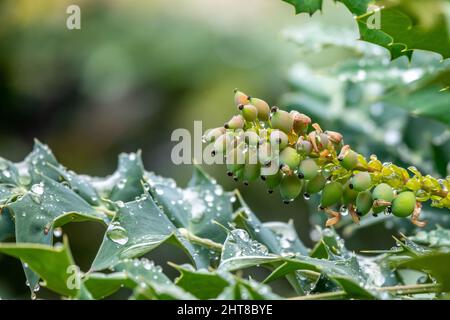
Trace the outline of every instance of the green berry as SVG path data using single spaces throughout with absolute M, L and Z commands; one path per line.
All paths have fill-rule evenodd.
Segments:
M 352 150 L 349 150 L 344 157 L 341 162 L 342 167 L 343 167 L 348 170 L 351 170 L 355 168 L 358 163 L 358 154 Z
M 228 171 L 228 172 L 235 173 L 239 170 L 243 168 L 245 163 L 245 156 L 242 149 L 243 148 L 235 147 L 228 152 L 226 156 L 226 163 Z
M 250 129 L 244 132 L 244 142 L 251 146 L 258 146 L 260 139 L 259 135 L 255 132 Z
M 308 141 L 302 139 L 304 138 L 299 138 L 299 139 L 297 142 L 296 147 L 299 153 L 303 154 L 304 155 L 308 155 L 311 153 L 312 149 L 312 144 Z
M 272 160 L 272 147 L 270 142 L 266 141 L 265 141 L 261 143 L 258 148 L 258 154 L 259 162 L 263 165 L 267 164 L 268 163 Z
M 258 119 L 262 121 L 267 121 L 269 118 L 270 112 L 270 108 L 268 104 L 264 100 L 256 98 L 250 98 L 250 103 L 256 107 L 258 114 Z
M 367 190 L 359 193 L 356 199 L 356 207 L 358 215 L 363 216 L 367 214 L 370 210 L 371 209 L 373 204 L 373 200 L 371 192 Z
M 222 154 L 226 152 L 226 150 L 232 146 L 234 142 L 234 138 L 232 135 L 228 134 L 223 134 L 216 139 L 214 143 L 214 152 Z
M 323 189 L 325 185 L 327 180 L 326 179 L 322 174 L 318 174 L 317 176 L 307 182 L 305 190 L 307 194 L 314 194 L 319 192 Z
M 353 189 L 349 187 L 350 182 L 348 182 L 344 185 L 343 190 L 343 194 L 342 199 L 343 203 L 347 205 L 350 204 L 354 203 L 357 197 L 358 193 L 358 192 Z
M 302 177 L 307 180 L 310 180 L 316 177 L 319 172 L 319 168 L 316 162 L 312 159 L 305 159 L 300 163 L 299 170 L 299 176 L 303 176 Z
M 416 204 L 416 198 L 414 193 L 410 191 L 404 191 L 397 195 L 397 197 L 393 200 L 392 205 L 392 212 L 395 216 L 402 217 L 407 217 L 412 214 L 415 208 Z
M 374 200 L 383 200 L 391 203 L 394 198 L 394 192 L 392 188 L 392 187 L 385 183 L 381 183 L 374 188 L 372 192 L 372 196 Z M 385 210 L 387 206 L 380 206 L 372 208 L 374 213 L 379 213 Z
M 339 182 L 333 181 L 334 182 L 330 182 L 325 185 L 322 191 L 321 202 L 321 206 L 325 208 L 329 207 L 339 202 L 341 198 L 343 190 L 342 186 Z
M 250 182 L 256 180 L 260 175 L 260 165 L 258 164 L 250 164 L 246 163 L 244 166 L 243 173 L 243 180 L 246 185 Z
M 279 159 L 280 159 L 280 164 L 283 165 L 287 165 L 292 170 L 296 169 L 299 166 L 300 162 L 300 157 L 296 150 L 291 147 L 287 147 L 281 151 Z
M 274 107 L 274 111 L 271 116 L 271 120 L 272 128 L 278 129 L 281 130 L 286 133 L 290 133 L 292 131 L 293 127 L 294 120 L 291 114 L 287 112 Z
M 226 130 L 225 129 L 224 127 L 220 127 L 209 130 L 204 136 L 204 141 L 207 142 L 213 142 L 219 137 L 224 134 Z
M 281 182 L 283 176 L 281 172 L 279 171 L 277 171 L 277 173 L 267 176 L 262 176 L 262 178 L 266 183 L 269 193 L 273 192 L 273 190 L 279 186 Z
M 224 127 L 227 129 L 232 129 L 234 130 L 239 129 L 243 129 L 245 123 L 245 119 L 240 115 L 236 115 L 238 116 L 233 116 L 225 125 Z
M 296 198 L 300 193 L 302 189 L 303 185 L 303 180 L 299 179 L 296 175 L 285 175 L 282 179 L 280 186 L 280 192 L 281 196 L 285 202 L 289 202 Z
M 238 106 L 248 104 L 249 100 L 249 97 L 241 91 L 235 90 L 234 101 L 236 106 Z
M 270 140 L 273 146 L 278 146 L 278 147 L 280 151 L 287 147 L 288 143 L 289 142 L 288 137 L 283 131 L 277 130 L 273 130 L 270 135 Z
M 240 105 L 239 108 L 240 109 L 245 120 L 248 121 L 252 122 L 256 120 L 257 118 L 258 112 L 256 107 L 252 105 L 248 104 L 246 105 Z
M 359 172 L 351 178 L 351 187 L 352 187 L 357 191 L 364 191 L 370 188 L 372 183 L 371 177 L 369 173 L 365 172 Z

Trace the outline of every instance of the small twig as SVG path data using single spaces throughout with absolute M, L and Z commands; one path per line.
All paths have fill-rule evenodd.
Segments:
M 199 237 L 191 233 L 191 232 L 184 228 L 179 228 L 178 230 L 181 234 L 183 236 L 190 241 L 197 244 L 207 247 L 216 251 L 221 252 L 223 248 L 223 245 L 219 243 L 213 241 L 209 239 Z
M 403 285 L 400 286 L 376 287 L 373 289 L 379 292 L 386 292 L 393 293 L 399 295 L 405 295 L 425 293 L 433 293 L 441 291 L 441 285 L 432 283 L 432 284 Z M 341 290 L 341 291 L 330 292 L 310 295 L 298 296 L 289 298 L 289 300 L 321 300 L 343 298 L 349 295 L 345 291 Z

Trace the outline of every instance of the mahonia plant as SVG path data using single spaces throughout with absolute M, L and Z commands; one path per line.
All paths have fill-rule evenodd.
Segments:
M 225 156 L 229 175 L 236 181 L 241 181 L 246 185 L 260 177 L 264 180 L 270 194 L 277 188 L 286 204 L 290 203 L 302 193 L 307 200 L 311 195 L 320 193 L 321 197 L 319 209 L 330 215 L 325 226 L 332 226 L 339 222 L 343 212 L 348 211 L 355 223 L 359 223 L 361 218 L 371 213 L 375 216 L 381 213 L 390 214 L 403 218 L 410 217 L 413 224 L 422 228 L 427 223 L 419 218 L 423 202 L 431 201 L 431 206 L 450 209 L 450 196 L 448 192 L 450 185 L 450 175 L 443 179 L 437 179 L 429 175 L 424 176 L 413 165 L 407 170 L 390 162 L 382 163 L 374 154 L 368 159 L 344 143 L 343 135 L 336 131 L 324 130 L 308 116 L 295 110 L 288 112 L 275 106 L 271 107 L 264 100 L 250 96 L 235 89 L 234 102 L 239 112 L 222 126 L 208 131 L 203 138 L 205 142 L 214 144 L 212 156 Z

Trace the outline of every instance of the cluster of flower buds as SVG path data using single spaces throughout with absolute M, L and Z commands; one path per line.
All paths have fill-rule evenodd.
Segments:
M 204 137 L 204 141 L 213 145 L 213 156 L 224 156 L 227 166 L 227 174 L 246 185 L 260 177 L 264 180 L 270 193 L 278 189 L 285 203 L 290 203 L 302 193 L 306 200 L 313 194 L 321 194 L 319 209 L 330 215 L 325 225 L 331 226 L 339 222 L 343 213 L 348 212 L 356 224 L 364 216 L 371 213 L 375 216 L 383 212 L 400 217 L 411 217 L 412 222 L 419 227 L 425 226 L 425 222 L 420 220 L 421 203 L 430 200 L 433 206 L 450 209 L 450 195 L 447 190 L 450 186 L 450 177 L 438 180 L 430 176 L 424 176 L 414 167 L 407 168 L 413 174 L 412 178 L 407 170 L 390 163 L 381 163 L 374 154 L 368 160 L 345 144 L 341 134 L 334 131 L 324 131 L 306 115 L 295 111 L 288 112 L 275 107 L 271 107 L 263 100 L 249 96 L 235 89 L 234 101 L 239 114 L 233 117 L 221 127 L 209 130 Z

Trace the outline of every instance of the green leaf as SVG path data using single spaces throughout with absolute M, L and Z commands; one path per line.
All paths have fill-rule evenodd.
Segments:
M 46 245 L 31 243 L 9 244 L 4 243 L 0 244 L 0 252 L 17 258 L 26 263 L 27 267 L 41 277 L 44 281 L 44 286 L 62 295 L 70 297 L 76 297 L 79 293 L 82 284 L 77 288 L 76 278 L 80 276 L 78 267 L 75 265 L 69 249 L 67 238 L 64 238 L 64 244 L 56 247 Z
M 184 189 L 178 188 L 173 180 L 168 182 L 159 178 L 154 176 L 150 176 L 147 181 L 150 187 L 150 192 L 157 203 L 162 206 L 164 212 L 177 227 L 186 229 L 195 235 L 200 237 L 209 239 L 222 244 L 226 238 L 226 234 L 215 222 L 225 225 L 232 221 L 232 194 L 227 192 L 204 172 L 200 167 L 194 165 L 194 173 L 188 187 Z
M 108 198 L 113 201 L 122 201 L 126 202 L 131 201 L 143 194 L 144 190 L 141 183 L 144 179 L 144 169 L 141 157 L 141 152 L 139 151 L 136 153 L 124 154 L 120 154 L 118 168 L 113 176 L 114 176 L 114 186 Z
M 287 223 L 279 222 L 273 222 L 261 223 L 255 214 L 251 210 L 242 197 L 239 192 L 236 192 L 241 208 L 237 210 L 234 220 L 238 226 L 247 230 L 252 238 L 264 245 L 268 248 L 270 252 L 275 253 L 280 255 L 285 254 L 299 253 L 305 255 L 308 253 L 308 249 L 304 245 L 299 238 L 296 232 L 292 222 Z
M 6 239 L 10 237 L 13 237 L 15 233 L 15 228 L 14 223 L 7 207 L 2 209 L 0 209 L 0 241 L 4 241 Z
M 141 198 L 127 203 L 117 202 L 117 213 L 113 220 L 109 225 L 100 248 L 90 270 L 96 271 L 108 268 L 114 266 L 121 260 L 140 256 L 154 249 L 163 243 L 169 241 L 179 246 L 188 253 L 195 262 L 197 266 L 202 266 L 206 262 L 201 260 L 196 251 L 195 247 L 182 237 L 176 228 L 162 212 L 148 194 L 144 194 Z
M 38 174 L 36 177 L 40 177 L 40 182 L 33 185 L 29 191 L 15 202 L 7 204 L 7 208 L 9 209 L 15 220 L 15 234 L 17 243 L 31 243 L 52 244 L 53 228 L 72 221 L 82 221 L 89 220 L 102 222 L 106 219 L 105 215 L 96 211 L 84 200 L 70 189 L 62 185 L 47 177 Z M 35 286 L 38 280 L 29 270 L 25 270 L 31 289 Z
M 124 286 L 135 290 L 134 295 L 144 297 L 148 299 L 187 299 L 191 300 L 196 298 L 195 297 L 174 284 L 168 277 L 164 275 L 160 266 L 156 266 L 153 262 L 146 259 L 125 259 L 113 267 L 115 272 L 107 275 L 95 273 L 88 274 L 84 282 L 86 286 L 94 297 L 105 297 L 117 291 L 120 287 Z
M 229 285 L 229 281 L 223 278 L 219 273 L 215 272 L 209 272 L 206 270 L 200 270 L 196 271 L 188 266 L 182 266 L 169 263 L 169 264 L 180 272 L 180 276 L 175 280 L 175 284 L 196 297 L 200 299 L 211 299 L 215 298 Z
M 236 229 L 229 232 L 222 251 L 221 260 L 219 267 L 219 270 L 224 271 L 232 271 L 244 268 L 266 264 L 273 262 L 280 262 L 280 257 L 269 253 L 266 246 L 250 238 L 249 234 L 244 229 Z
M 398 268 L 408 268 L 423 271 L 430 274 L 436 278 L 438 282 L 442 285 L 442 291 L 446 292 L 450 292 L 450 274 L 448 271 L 448 267 L 450 264 L 450 253 L 446 252 L 433 252 L 413 258 L 405 262 L 397 264 Z
M 304 13 L 309 13 L 307 14 L 312 15 L 317 11 L 322 9 L 322 0 L 283 0 L 283 1 L 291 4 L 294 6 L 296 15 L 297 14 Z
M 450 37 L 448 29 L 447 17 L 444 12 L 445 0 L 439 0 L 431 2 L 423 1 L 418 2 L 411 5 L 412 1 L 404 0 L 395 2 L 385 1 L 355 0 L 337 0 L 345 5 L 352 14 L 357 17 L 357 22 L 360 34 L 360 39 L 369 42 L 379 45 L 389 50 L 392 60 L 401 56 L 407 56 L 410 60 L 413 50 L 419 49 L 438 53 L 445 59 L 450 57 Z M 307 13 L 311 15 L 315 12 L 322 9 L 322 0 L 282 0 L 293 5 L 297 14 L 302 13 Z M 424 16 L 423 12 L 432 12 L 432 24 L 429 19 L 418 19 L 417 14 Z M 368 5 L 373 2 L 380 7 L 379 12 L 369 11 Z M 379 26 L 372 26 L 373 15 L 379 15 Z

